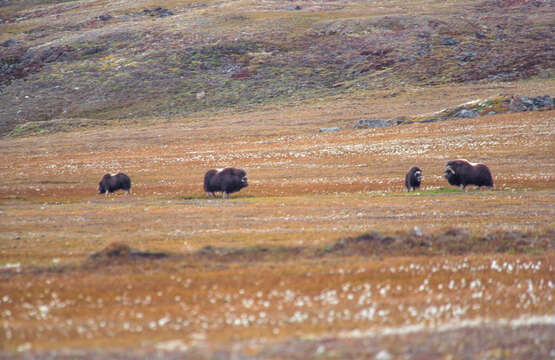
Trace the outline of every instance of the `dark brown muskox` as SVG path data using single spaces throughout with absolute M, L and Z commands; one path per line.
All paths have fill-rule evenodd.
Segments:
M 213 169 L 206 172 L 204 179 L 204 191 L 210 195 L 215 196 L 215 192 L 223 192 L 223 198 L 229 198 L 229 194 L 240 191 L 243 188 L 248 186 L 246 173 L 243 169 L 229 168 L 217 170 Z
M 493 179 L 490 171 L 487 165 L 471 163 L 464 159 L 460 159 L 446 162 L 446 169 L 444 175 L 450 185 L 459 186 L 464 190 L 467 185 L 475 185 L 479 187 L 484 186 L 489 187 L 493 187 Z
M 104 175 L 99 183 L 99 195 L 104 193 L 107 195 L 121 189 L 127 192 L 128 196 L 131 191 L 131 182 L 130 177 L 123 173 L 119 173 L 115 175 L 108 174 Z
M 408 191 L 418 190 L 420 186 L 422 179 L 422 173 L 421 169 L 415 166 L 414 165 L 407 173 L 405 179 L 405 185 Z

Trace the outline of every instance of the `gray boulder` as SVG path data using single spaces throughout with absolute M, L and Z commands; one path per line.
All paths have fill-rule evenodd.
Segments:
M 338 131 L 341 129 L 338 127 L 333 127 L 329 128 L 322 128 L 318 131 L 321 132 L 333 132 Z
M 448 37 L 445 37 L 440 40 L 441 45 L 449 46 L 453 46 L 458 44 L 459 42 L 456 40 L 452 38 Z
M 552 107 L 554 104 L 554 100 L 548 95 L 544 95 L 546 96 L 541 96 L 535 97 L 531 99 L 533 103 L 537 108 L 548 107 Z
M 554 102 L 552 98 L 548 95 L 535 97 L 530 98 L 530 97 L 515 95 L 510 99 L 509 109 L 514 112 L 527 111 L 531 111 L 546 107 L 553 107 Z
M 357 121 L 353 127 L 354 129 L 367 128 L 383 128 L 395 125 L 392 122 L 383 120 L 375 119 L 361 119 Z
M 480 114 L 474 110 L 470 109 L 462 109 L 462 110 L 458 112 L 455 116 L 455 117 L 464 118 L 470 118 L 480 116 Z
M 6 47 L 15 46 L 18 44 L 17 41 L 16 41 L 12 39 L 8 39 L 8 40 L 1 43 L 0 46 Z
M 108 21 L 114 18 L 108 13 L 104 14 L 103 14 L 97 17 L 97 19 L 104 21 Z

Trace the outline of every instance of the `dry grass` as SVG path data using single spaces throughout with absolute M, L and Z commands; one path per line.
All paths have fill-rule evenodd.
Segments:
M 151 125 L 134 125 L 36 137 L 1 140 L 0 230 L 0 279 L 3 329 L 0 338 L 8 351 L 33 349 L 142 347 L 155 350 L 159 341 L 178 339 L 186 346 L 213 346 L 255 339 L 334 336 L 343 333 L 417 324 L 430 326 L 465 319 L 514 319 L 526 315 L 552 315 L 553 244 L 529 253 L 469 253 L 464 256 L 421 257 L 408 249 L 404 257 L 375 255 L 368 258 L 351 253 L 328 257 L 284 256 L 278 251 L 258 261 L 248 256 L 225 261 L 207 258 L 181 257 L 91 267 L 84 262 L 89 255 L 116 241 L 144 250 L 184 254 L 208 245 L 248 250 L 263 247 L 324 247 L 339 238 L 374 230 L 391 235 L 420 227 L 425 234 L 441 232 L 454 226 L 467 229 L 476 236 L 502 231 L 521 231 L 553 239 L 554 111 L 499 115 L 373 130 L 350 130 L 355 120 L 375 112 L 391 117 L 417 111 L 421 114 L 494 93 L 536 88 L 536 92 L 553 93 L 551 82 L 531 84 L 527 82 L 423 89 L 393 97 L 364 93 L 248 112 L 224 112 L 164 123 L 154 118 Z M 496 185 L 494 191 L 453 191 L 441 176 L 445 160 L 457 157 L 488 163 L 493 172 Z M 207 198 L 201 191 L 204 170 L 231 165 L 247 169 L 251 185 L 227 201 Z M 108 199 L 96 194 L 96 185 L 103 173 L 122 170 L 132 176 L 134 196 L 117 194 Z M 413 163 L 424 169 L 423 191 L 413 194 L 404 193 L 403 175 Z M 344 129 L 334 133 L 318 133 L 319 127 L 339 125 Z
M 498 255 L 488 258 L 445 257 L 433 263 L 424 258 L 405 258 L 380 261 L 352 258 L 347 263 L 343 261 L 312 262 L 302 261 L 268 264 L 234 264 L 215 268 L 185 264 L 135 264 L 132 271 L 119 267 L 86 271 L 34 273 L 10 276 L 11 282 L 4 283 L 3 318 L 10 323 L 9 331 L 4 333 L 12 347 L 29 342 L 37 349 L 55 349 L 61 346 L 80 347 L 120 347 L 139 343 L 150 346 L 161 340 L 179 338 L 187 342 L 200 338 L 214 344 L 247 339 L 335 334 L 342 332 L 415 324 L 435 325 L 459 319 L 488 318 L 517 318 L 523 314 L 536 315 L 550 314 L 553 294 L 552 275 L 553 258 L 546 255 L 526 256 Z

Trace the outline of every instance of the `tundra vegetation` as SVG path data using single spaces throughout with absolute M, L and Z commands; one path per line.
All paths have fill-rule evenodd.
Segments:
M 553 4 L 543 1 L 407 1 L 373 2 L 189 1 L 141 2 L 26 0 L 0 4 L 0 128 L 0 357 L 61 358 L 306 358 L 550 358 L 554 345 L 555 133 L 554 106 L 506 111 L 507 95 L 534 97 L 554 94 L 550 56 Z M 486 164 L 496 177 L 492 190 L 455 189 L 443 178 L 446 160 L 460 158 Z M 210 198 L 202 191 L 205 171 L 230 166 L 246 170 L 250 185 L 226 200 Z M 121 170 L 133 178 L 133 195 L 98 196 L 98 178 Z M 419 191 L 404 192 L 404 173 L 416 163 L 425 174 Z M 362 119 L 393 119 L 399 126 L 352 129 Z M 318 132 L 333 127 L 340 131 Z

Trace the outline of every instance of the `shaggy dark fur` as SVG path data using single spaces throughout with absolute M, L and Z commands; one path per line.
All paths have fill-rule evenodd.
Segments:
M 131 187 L 131 182 L 130 177 L 123 173 L 119 173 L 115 175 L 108 174 L 104 175 L 99 184 L 99 195 L 104 193 L 107 195 L 121 189 L 125 191 L 130 195 Z
M 204 179 L 204 191 L 210 195 L 215 196 L 215 192 L 222 192 L 224 198 L 229 198 L 229 194 L 240 191 L 243 188 L 248 186 L 246 173 L 243 169 L 230 168 L 226 168 L 222 170 L 215 170 L 213 169 L 206 172 Z
M 407 173 L 405 179 L 405 185 L 408 191 L 418 190 L 420 186 L 422 179 L 422 170 L 414 165 Z
M 446 162 L 446 169 L 444 175 L 450 185 L 459 186 L 464 190 L 467 185 L 475 185 L 479 187 L 484 186 L 489 187 L 493 187 L 493 180 L 492 175 L 488 167 L 483 164 L 474 164 L 462 159 Z

